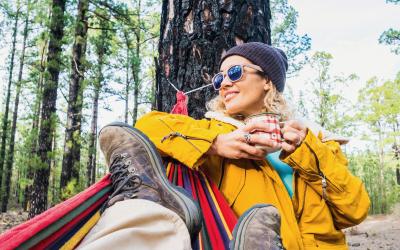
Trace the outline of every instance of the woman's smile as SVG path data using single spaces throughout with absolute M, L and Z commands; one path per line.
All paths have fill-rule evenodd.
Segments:
M 225 101 L 225 102 L 229 102 L 231 100 L 239 94 L 239 91 L 226 91 L 224 95 Z

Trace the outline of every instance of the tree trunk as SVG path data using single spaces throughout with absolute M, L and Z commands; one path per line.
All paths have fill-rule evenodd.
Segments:
M 168 81 L 174 84 L 179 89 L 185 92 L 210 83 L 212 77 L 219 69 L 218 63 L 224 51 L 238 44 L 246 42 L 257 41 L 271 44 L 270 27 L 270 16 L 269 1 L 234 0 L 230 1 L 215 1 L 207 0 L 203 1 L 163 0 L 159 47 L 159 71 L 157 82 L 158 86 L 157 101 L 157 108 L 162 111 L 169 112 L 176 101 L 176 92 Z M 205 114 L 205 102 L 215 95 L 215 91 L 211 87 L 191 94 L 188 107 L 190 117 L 201 118 Z
M 97 146 L 97 130 L 98 108 L 98 104 L 100 88 L 96 86 L 94 92 L 93 104 L 92 111 L 92 116 L 91 129 L 89 141 L 89 152 L 87 168 L 87 185 L 88 187 L 94 183 L 95 181 L 96 166 Z
M 26 43 L 28 32 L 28 27 L 30 7 L 30 0 L 27 3 L 27 11 L 25 19 L 25 24 L 23 36 L 23 40 L 19 69 L 17 85 L 16 94 L 14 105 L 13 117 L 12 124 L 10 141 L 9 150 L 7 156 L 4 174 L 5 178 L 4 179 L 4 183 L 2 186 L 2 204 L 1 211 L 6 213 L 10 191 L 10 186 L 12 174 L 12 171 L 14 156 L 15 137 L 16 131 L 16 124 L 18 116 L 18 112 L 19 100 L 21 90 L 23 67 L 24 67 L 25 55 Z
M 60 184 L 61 189 L 67 186 L 67 185 L 72 179 L 76 179 L 78 184 L 79 178 L 80 155 L 81 141 L 81 127 L 83 98 L 84 82 L 85 62 L 85 58 L 87 39 L 88 21 L 87 23 L 88 0 L 79 0 L 77 18 L 75 29 L 75 39 L 72 52 L 71 69 L 72 74 L 69 89 L 69 95 L 67 117 L 67 124 L 65 132 L 65 141 Z
M 3 168 L 5 159 L 6 143 L 8 128 L 8 120 L 10 100 L 12 80 L 13 76 L 14 63 L 16 42 L 17 37 L 18 25 L 20 10 L 19 2 L 18 0 L 17 6 L 17 10 L 15 16 L 15 20 L 13 30 L 13 36 L 10 61 L 9 70 L 8 84 L 7 88 L 5 104 L 5 109 L 3 117 L 2 126 L 1 142 L 0 151 L 0 185 L 2 184 L 3 178 L 2 180 L 3 174 Z
M 95 181 L 96 166 L 97 146 L 97 130 L 98 110 L 98 106 L 99 96 L 102 84 L 102 77 L 103 79 L 102 72 L 103 62 L 102 55 L 98 55 L 98 70 L 97 74 L 98 74 L 97 82 L 95 85 L 93 101 L 92 112 L 91 130 L 90 134 L 89 143 L 89 152 L 87 168 L 87 186 L 92 185 Z
M 103 19 L 99 19 L 99 25 L 102 29 L 99 38 L 98 36 L 99 42 L 95 42 L 95 53 L 97 57 L 96 72 L 96 78 L 94 82 L 94 91 L 92 111 L 91 131 L 89 141 L 89 153 L 87 167 L 87 187 L 94 183 L 96 179 L 97 147 L 97 134 L 98 108 L 98 104 L 101 91 L 103 84 L 104 78 L 103 73 L 103 69 L 105 62 L 105 57 L 109 51 L 110 41 L 108 30 L 110 23 Z M 127 56 L 129 56 L 129 48 L 128 37 L 126 33 L 124 33 L 126 41 L 127 49 Z M 127 74 L 127 83 L 128 81 L 128 73 Z M 127 72 L 128 72 L 129 68 L 126 68 Z M 128 63 L 128 57 L 127 60 Z
M 52 157 L 50 164 L 50 169 L 52 173 L 51 179 L 52 183 L 50 191 L 52 195 L 52 199 L 50 201 L 51 206 L 52 206 L 58 203 L 60 195 L 59 194 L 60 190 L 56 187 L 57 179 L 56 175 L 57 171 L 56 170 L 57 164 L 56 157 Z M 56 130 L 54 130 L 52 146 L 53 153 L 57 148 L 57 137 Z
M 129 36 L 124 30 L 124 35 L 126 47 L 126 63 L 125 67 L 126 73 L 125 95 L 125 109 L 124 122 L 127 123 L 128 123 L 129 104 L 130 83 L 129 75 L 130 63 L 130 58 L 129 54 L 130 50 L 130 45 Z
M 379 121 L 378 125 L 379 129 L 378 146 L 379 153 L 378 151 L 379 157 L 379 188 L 381 201 L 380 208 L 380 213 L 385 214 L 387 209 L 386 202 L 387 204 L 386 189 L 386 184 L 384 178 L 385 171 L 384 166 L 385 168 L 384 157 L 384 152 L 383 137 L 382 133 L 383 133 L 381 124 Z
M 39 131 L 38 150 L 38 155 L 42 163 L 40 168 L 36 169 L 34 176 L 34 180 L 30 200 L 31 206 L 29 210 L 29 217 L 31 218 L 47 209 L 47 195 L 49 182 L 50 164 L 50 159 L 49 155 L 52 151 L 52 137 L 55 127 L 57 91 L 59 75 L 61 63 L 61 54 L 64 23 L 64 15 L 66 0 L 53 0 L 51 9 L 52 15 L 50 23 L 50 38 L 47 58 L 48 62 L 46 67 L 47 69 L 45 83 L 43 87 L 41 118 L 41 122 Z
M 132 124 L 134 125 L 136 122 L 138 114 L 139 97 L 140 75 L 140 68 L 141 62 L 140 58 L 141 40 L 141 0 L 138 0 L 138 4 L 137 13 L 138 13 L 137 20 L 137 26 L 134 32 L 136 37 L 136 47 L 134 60 L 131 66 L 132 68 L 132 74 L 134 81 L 133 97 L 134 99 L 132 114 Z
M 40 125 L 40 115 L 42 100 L 43 83 L 44 79 L 45 67 L 45 54 L 47 46 L 47 40 L 40 53 L 41 57 L 40 71 L 39 80 L 38 86 L 36 92 L 36 98 L 34 106 L 35 111 L 32 120 L 31 136 L 32 140 L 31 144 L 30 157 L 32 158 L 37 155 L 38 147 L 38 129 Z M 26 185 L 24 192 L 24 198 L 23 207 L 25 211 L 29 211 L 27 210 L 30 209 L 30 197 L 32 185 Z M 34 174 L 33 166 L 29 165 L 28 164 L 26 178 L 29 180 L 33 180 Z

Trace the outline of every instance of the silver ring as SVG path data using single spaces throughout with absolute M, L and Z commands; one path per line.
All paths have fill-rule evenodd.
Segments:
M 249 133 L 245 133 L 244 136 L 245 142 L 248 144 L 250 144 L 251 140 L 251 134 Z

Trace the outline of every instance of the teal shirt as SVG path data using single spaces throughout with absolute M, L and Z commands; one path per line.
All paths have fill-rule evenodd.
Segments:
M 278 151 L 273 153 L 267 154 L 266 158 L 267 160 L 271 165 L 278 173 L 290 196 L 291 198 L 293 195 L 293 169 L 287 164 L 283 162 L 279 159 L 279 156 L 281 151 Z

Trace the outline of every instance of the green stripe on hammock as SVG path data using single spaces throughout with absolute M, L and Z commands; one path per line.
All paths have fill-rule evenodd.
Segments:
M 23 243 L 15 249 L 28 249 L 34 246 L 55 232 L 65 225 L 74 218 L 80 214 L 109 192 L 112 186 L 108 186 L 103 189 L 76 208 L 59 220 L 55 222 L 48 227 L 36 234 L 31 238 Z

